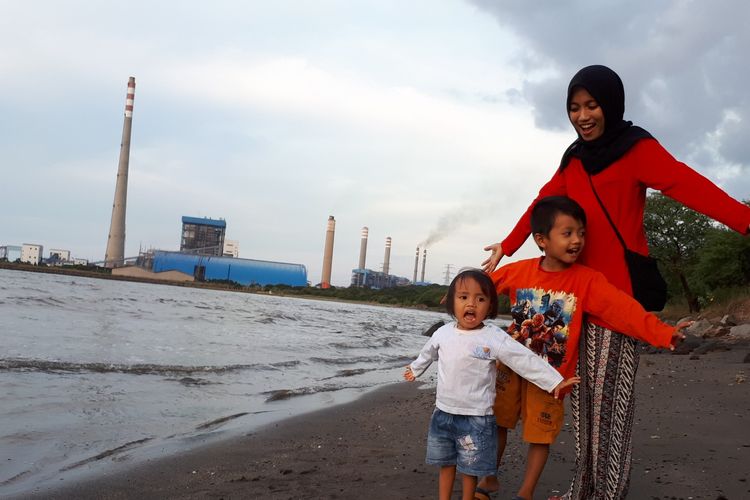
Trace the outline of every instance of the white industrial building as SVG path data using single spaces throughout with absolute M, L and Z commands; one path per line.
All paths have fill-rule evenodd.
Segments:
M 49 249 L 49 259 L 55 259 L 62 262 L 67 262 L 71 260 L 71 254 L 70 250 L 56 249 Z
M 21 262 L 37 265 L 42 262 L 43 254 L 43 246 L 38 244 L 33 244 L 23 243 L 21 249 L 21 256 L 20 258 Z
M 230 257 L 239 258 L 239 244 L 238 240 L 225 240 L 223 248 L 223 257 Z

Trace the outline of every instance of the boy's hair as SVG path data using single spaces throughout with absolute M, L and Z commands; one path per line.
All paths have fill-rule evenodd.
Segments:
M 449 287 L 446 300 L 446 311 L 453 317 L 455 317 L 454 310 L 454 300 L 458 283 L 466 279 L 472 279 L 477 282 L 481 290 L 488 298 L 490 303 L 487 318 L 494 319 L 498 313 L 498 298 L 494 283 L 490 277 L 486 273 L 479 269 L 468 269 L 459 272 L 452 281 Z
M 540 199 L 534 206 L 531 213 L 531 229 L 532 235 L 539 234 L 548 236 L 559 214 L 567 215 L 578 221 L 584 226 L 586 226 L 586 216 L 582 207 L 574 200 L 565 196 L 551 196 Z

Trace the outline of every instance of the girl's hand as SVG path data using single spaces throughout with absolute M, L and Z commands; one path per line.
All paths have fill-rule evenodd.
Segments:
M 669 350 L 674 351 L 676 347 L 680 342 L 686 338 L 685 334 L 681 331 L 685 328 L 690 326 L 695 322 L 691 321 L 685 321 L 677 324 L 670 343 Z
M 410 381 L 410 382 L 415 380 L 416 378 L 410 366 L 407 366 L 406 368 L 403 376 L 405 380 Z
M 572 385 L 580 383 L 581 379 L 577 376 L 565 380 L 560 383 L 554 388 L 553 392 L 555 399 L 559 399 L 559 395 L 562 389 Z
M 484 247 L 484 251 L 491 251 L 491 255 L 486 260 L 482 262 L 482 267 L 484 271 L 488 274 L 495 270 L 499 262 L 504 255 L 502 250 L 501 243 L 496 243 Z

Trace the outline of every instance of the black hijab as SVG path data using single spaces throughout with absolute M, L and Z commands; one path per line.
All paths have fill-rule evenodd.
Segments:
M 566 106 L 567 114 L 573 94 L 577 88 L 583 88 L 589 92 L 602 109 L 604 116 L 604 133 L 599 137 L 591 141 L 585 141 L 580 137 L 570 145 L 563 155 L 559 170 L 565 169 L 573 156 L 580 158 L 584 168 L 591 175 L 599 173 L 621 157 L 640 140 L 646 138 L 653 138 L 649 132 L 637 126 L 633 126 L 632 122 L 623 120 L 624 110 L 624 88 L 620 77 L 610 68 L 600 65 L 586 66 L 573 76 L 568 87 Z

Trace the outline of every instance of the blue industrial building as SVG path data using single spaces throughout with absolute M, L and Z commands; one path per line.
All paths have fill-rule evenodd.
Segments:
M 398 286 L 404 286 L 412 283 L 406 278 L 405 278 L 367 269 L 353 269 L 351 279 L 351 287 L 366 287 L 374 289 L 379 289 L 390 288 Z
M 176 270 L 195 277 L 196 281 L 221 280 L 233 281 L 245 285 L 275 285 L 280 284 L 292 286 L 307 286 L 307 273 L 304 265 L 298 264 L 215 256 L 199 255 L 165 251 L 154 251 L 152 258 L 152 268 L 153 272 Z
M 202 255 L 217 256 L 222 256 L 224 244 L 226 228 L 226 223 L 223 219 L 217 220 L 211 219 L 206 217 L 202 218 L 182 216 L 182 234 L 180 248 L 180 252 L 185 252 Z

